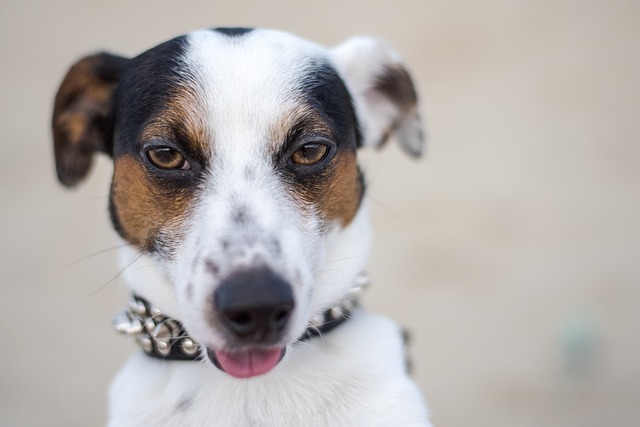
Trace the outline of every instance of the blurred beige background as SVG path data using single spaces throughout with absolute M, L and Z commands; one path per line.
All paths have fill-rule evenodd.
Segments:
M 98 163 L 86 184 L 76 191 L 63 190 L 55 181 L 49 127 L 53 96 L 67 67 L 80 56 L 100 48 L 131 56 L 161 41 L 196 28 L 227 25 L 266 26 L 287 30 L 329 46 L 355 34 L 372 34 L 386 40 L 404 56 L 418 86 L 430 136 L 428 155 L 418 162 L 405 158 L 395 146 L 364 155 L 377 240 L 370 270 L 375 284 L 365 301 L 369 307 L 397 319 L 413 331 L 412 355 L 416 378 L 429 403 L 437 426 L 639 426 L 640 422 L 640 144 L 637 130 L 640 107 L 640 3 L 636 1 L 501 0 L 471 1 L 226 1 L 1 1 L 0 6 L 0 96 L 1 276 L 0 426 L 95 426 L 105 424 L 107 383 L 135 346 L 110 330 L 110 317 L 122 307 L 127 293 L 117 276 L 116 251 L 100 252 L 117 245 L 106 212 L 110 165 L 105 158 Z

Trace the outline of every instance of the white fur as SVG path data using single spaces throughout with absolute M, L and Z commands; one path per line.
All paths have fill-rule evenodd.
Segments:
M 171 316 L 177 318 L 202 346 L 224 348 L 225 336 L 213 328 L 208 316 L 213 308 L 210 297 L 223 275 L 243 266 L 265 265 L 292 283 L 296 304 L 288 332 L 286 357 L 268 374 L 247 379 L 234 378 L 206 362 L 168 362 L 156 360 L 139 353 L 133 356 L 113 382 L 110 392 L 110 426 L 401 426 L 429 426 L 422 397 L 406 373 L 404 351 L 399 328 L 388 319 L 358 310 L 351 320 L 322 337 L 296 343 L 312 316 L 334 304 L 350 287 L 355 276 L 365 269 L 371 241 L 365 202 L 354 218 L 344 229 L 337 221 L 328 228 L 320 228 L 320 215 L 311 208 L 302 210 L 275 176 L 267 161 L 277 147 L 269 144 L 270 126 L 299 109 L 295 96 L 289 97 L 296 75 L 307 65 L 301 57 L 330 57 L 353 91 L 372 75 L 345 70 L 349 47 L 331 52 L 283 33 L 259 30 L 249 34 L 240 50 L 225 36 L 209 31 L 190 34 L 187 63 L 197 79 L 199 108 L 207 119 L 208 133 L 213 136 L 211 172 L 189 210 L 188 221 L 177 226 L 184 237 L 171 261 L 142 256 L 124 275 L 131 289 Z M 361 121 L 365 116 L 365 134 L 372 131 L 372 110 L 358 94 L 355 99 Z M 215 259 L 221 270 L 216 279 L 203 268 L 206 259 Z M 249 219 L 241 228 L 230 219 L 241 205 Z M 396 57 L 391 54 L 366 59 L 364 67 Z M 133 248 L 123 250 L 123 264 L 137 256 Z M 276 257 L 272 249 L 274 238 L 279 242 L 280 252 Z
M 385 426 L 429 426 L 419 391 L 404 372 L 404 356 L 398 327 L 385 318 L 361 311 L 346 324 L 321 338 L 291 347 L 279 365 L 266 375 L 242 380 L 233 378 L 215 368 L 209 362 L 162 362 L 140 354 L 133 356 L 113 382 L 110 392 L 111 427 L 146 426 L 217 426 L 221 427 L 256 426 Z M 192 403 L 179 410 L 180 404 L 193 398 Z

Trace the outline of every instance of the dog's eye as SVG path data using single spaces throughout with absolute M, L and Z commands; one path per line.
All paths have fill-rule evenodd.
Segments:
M 189 163 L 180 152 L 168 147 L 162 147 L 160 148 L 154 148 L 147 151 L 147 156 L 150 162 L 155 166 L 161 169 L 170 170 L 180 169 L 183 170 L 190 169 L 190 165 Z
M 307 143 L 299 148 L 299 149 L 292 154 L 291 159 L 292 162 L 297 165 L 302 165 L 306 166 L 313 165 L 320 162 L 327 156 L 329 149 L 327 145 L 319 143 Z

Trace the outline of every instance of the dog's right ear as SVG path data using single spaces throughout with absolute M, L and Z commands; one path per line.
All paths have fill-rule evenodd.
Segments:
M 81 59 L 69 69 L 56 95 L 52 120 L 56 168 L 58 177 L 61 183 L 68 187 L 75 186 L 87 175 L 95 152 L 104 152 L 111 155 L 111 137 L 108 130 L 108 123 L 113 91 L 128 64 L 129 59 L 105 53 L 99 53 Z
M 381 147 L 391 136 L 395 136 L 401 147 L 412 156 L 417 157 L 422 154 L 424 147 L 424 134 L 417 106 L 417 96 L 413 81 L 397 53 L 387 45 L 373 38 L 360 36 L 352 38 L 331 50 L 331 59 L 344 80 L 353 99 L 363 135 L 363 147 Z

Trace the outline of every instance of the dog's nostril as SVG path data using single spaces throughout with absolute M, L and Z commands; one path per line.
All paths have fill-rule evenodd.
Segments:
M 224 317 L 231 323 L 232 323 L 238 327 L 243 328 L 251 327 L 255 322 L 255 317 L 252 313 L 248 312 L 242 312 L 238 313 L 223 313 Z
M 244 313 L 243 314 L 239 314 L 227 316 L 229 320 L 239 325 L 243 326 L 248 325 L 253 322 L 253 318 L 250 314 Z
M 270 327 L 276 332 L 280 332 L 285 327 L 288 320 L 293 309 L 293 306 L 279 306 L 273 313 L 270 320 Z

